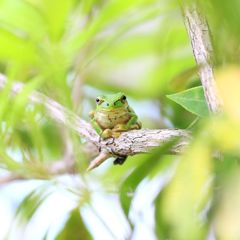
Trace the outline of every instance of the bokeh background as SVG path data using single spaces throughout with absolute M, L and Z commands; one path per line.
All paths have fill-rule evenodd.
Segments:
M 191 102 L 187 109 L 166 96 L 181 92 L 185 97 L 185 91 L 201 85 L 189 38 L 186 29 L 182 12 L 182 2 L 173 0 L 67 0 L 0 0 L 0 72 L 8 77 L 7 85 L 0 91 L 0 178 L 12 173 L 25 178 L 0 185 L 0 239 L 35 239 L 83 240 L 92 239 L 103 240 L 120 239 L 164 239 L 183 240 L 211 239 L 234 240 L 240 239 L 240 185 L 239 152 L 240 114 L 239 108 L 240 96 L 239 42 L 240 38 L 240 2 L 236 0 L 224 1 L 219 0 L 197 1 L 203 15 L 208 21 L 213 48 L 213 63 L 220 95 L 224 104 L 223 113 L 218 116 L 201 115 L 202 112 L 207 112 L 206 105 L 202 105 L 199 112 L 199 103 L 205 100 L 201 93 L 199 101 Z M 129 158 L 123 166 L 113 166 L 111 158 L 91 173 L 85 172 L 90 160 L 84 150 L 84 141 L 74 132 L 60 125 L 49 118 L 43 106 L 31 104 L 27 98 L 34 89 L 55 100 L 89 122 L 88 112 L 95 107 L 95 98 L 102 93 L 124 92 L 145 128 L 178 128 L 192 130 L 193 141 L 182 156 L 167 155 L 162 147 L 148 154 L 137 155 Z M 47 166 L 59 160 L 73 158 L 77 166 L 77 173 L 73 174 L 67 173 L 60 176 L 51 176 L 47 170 Z M 12 83 L 17 80 L 25 84 L 24 90 L 14 98 L 10 93 Z

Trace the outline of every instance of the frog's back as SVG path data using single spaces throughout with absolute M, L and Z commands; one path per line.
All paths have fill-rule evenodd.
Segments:
M 127 109 L 117 109 L 110 111 L 100 110 L 96 110 L 95 115 L 96 116 L 94 116 L 96 120 L 103 130 L 108 128 L 111 129 L 118 124 L 124 124 L 128 122 L 130 118 L 129 110 Z

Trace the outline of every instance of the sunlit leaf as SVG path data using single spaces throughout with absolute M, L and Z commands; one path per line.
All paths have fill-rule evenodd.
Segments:
M 36 5 L 42 13 L 44 19 L 47 23 L 47 29 L 51 38 L 56 41 L 57 40 L 63 35 L 65 29 L 65 25 L 68 20 L 69 14 L 73 6 L 74 2 L 74 0 L 62 0 L 60 5 L 58 0 L 53 0 L 49 1 L 45 0 L 43 1 L 37 1 Z
M 199 138 L 188 150 L 182 157 L 181 161 L 177 167 L 175 175 L 167 187 L 164 193 L 161 206 L 157 205 L 161 208 L 155 211 L 161 211 L 161 216 L 163 216 L 164 222 L 170 227 L 170 231 L 168 231 L 173 239 L 185 239 L 186 235 L 191 239 L 204 239 L 207 231 L 205 224 L 204 218 L 200 218 L 201 213 L 209 200 L 211 193 L 211 168 L 212 170 L 210 152 L 207 145 L 207 141 Z
M 46 35 L 46 28 L 44 20 L 42 17 L 40 12 L 25 1 L 21 0 L 1 0 L 0 3 L 1 12 L 0 13 L 0 27 L 6 28 L 19 33 L 20 34 L 24 35 L 34 41 L 34 42 L 42 38 L 45 33 Z
M 160 191 L 157 196 L 154 203 L 155 203 L 155 233 L 159 240 L 160 239 L 167 239 L 171 237 L 171 229 L 170 224 L 167 223 L 167 220 L 166 222 L 164 216 L 163 207 L 162 209 L 163 204 L 165 189 L 164 189 Z
M 182 92 L 170 95 L 167 95 L 167 97 L 180 105 L 190 112 L 197 115 L 201 117 L 205 117 L 209 115 L 208 107 L 204 96 L 204 92 L 202 87 L 200 85 L 199 87 L 195 87 L 184 91 Z
M 214 219 L 214 228 L 218 239 L 236 239 L 240 238 L 240 232 L 238 224 L 240 220 L 240 210 L 238 206 L 240 199 L 240 193 L 239 188 L 240 190 L 239 166 L 230 172 L 233 173 L 229 177 L 224 183 L 219 190 L 222 190 L 218 194 L 219 197 L 217 206 L 215 210 Z M 228 159 L 225 160 L 228 161 Z
M 21 61 L 30 63 L 34 63 L 35 62 L 37 58 L 36 51 L 34 44 L 32 43 L 28 40 L 23 37 L 3 29 L 0 29 L 0 44 L 1 48 L 0 55 L 0 60 L 8 60 Z
M 240 117 L 240 111 L 239 107 L 240 95 L 239 93 L 240 89 L 240 84 L 239 80 L 240 74 L 240 68 L 237 66 L 230 66 L 226 68 L 225 68 L 218 72 L 216 76 L 216 78 L 220 93 L 220 97 L 222 98 L 223 102 L 223 106 L 229 116 L 234 120 L 239 121 Z

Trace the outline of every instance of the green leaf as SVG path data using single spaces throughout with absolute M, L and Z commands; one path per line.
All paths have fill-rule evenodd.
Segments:
M 167 95 L 167 97 L 180 105 L 190 112 L 201 117 L 205 117 L 209 116 L 209 113 L 207 104 L 204 96 L 204 92 L 202 86 L 198 86 L 175 94 L 169 95 Z
M 133 196 L 137 187 L 141 182 L 141 181 L 149 175 L 156 167 L 159 163 L 160 158 L 162 158 L 162 155 L 168 151 L 174 144 L 177 140 L 177 138 L 167 142 L 160 147 L 152 151 L 151 155 L 146 155 L 146 159 L 126 178 L 121 187 L 120 192 L 120 199 L 123 210 L 126 216 L 128 216 Z
M 83 221 L 82 217 L 78 208 L 75 208 L 71 213 L 69 218 L 64 227 L 57 237 L 55 238 L 58 240 L 62 240 L 69 239 L 73 240 L 82 239 L 87 240 L 92 238 L 90 234 Z
M 170 235 L 171 230 L 170 226 L 165 220 L 163 214 L 163 210 L 162 206 L 163 202 L 163 198 L 166 190 L 166 185 L 158 194 L 154 202 L 155 206 L 155 215 L 154 213 L 155 221 L 155 227 L 154 225 L 156 237 L 159 239 L 170 239 L 171 233 Z
M 173 177 L 165 189 L 162 199 L 157 207 L 162 209 L 155 209 L 160 212 L 158 216 L 158 221 L 161 225 L 161 215 L 166 225 L 165 231 L 158 231 L 159 234 L 163 233 L 170 234 L 167 239 L 185 239 L 186 235 L 190 239 L 206 239 L 207 230 L 206 225 L 206 219 L 199 217 L 203 212 L 211 199 L 213 188 L 211 179 L 212 175 L 212 152 L 209 148 L 208 141 L 209 136 L 207 137 L 203 137 L 199 136 L 183 154 L 178 164 Z M 160 239 L 166 239 L 165 237 Z

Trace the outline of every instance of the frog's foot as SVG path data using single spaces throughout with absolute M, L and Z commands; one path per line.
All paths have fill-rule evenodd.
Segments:
M 113 133 L 111 129 L 105 129 L 101 134 L 101 136 L 104 140 L 105 139 L 109 138 L 113 136 Z
M 113 131 L 118 132 L 127 131 L 128 129 L 126 124 L 117 124 L 113 129 Z
M 114 160 L 113 164 L 116 165 L 122 165 L 125 161 L 127 158 L 127 156 L 119 156 Z
M 138 129 L 141 129 L 142 127 L 142 123 L 140 121 L 136 121 L 138 122 L 136 123 L 138 127 Z
M 142 123 L 138 122 L 134 124 L 129 127 L 125 124 L 117 124 L 113 129 L 114 132 L 122 132 L 130 130 L 139 129 L 141 128 L 141 124 Z
M 112 137 L 116 138 L 120 137 L 121 133 L 121 132 L 116 131 L 112 131 Z
M 130 128 L 132 130 L 137 129 L 141 129 L 141 124 L 137 122 L 138 123 L 133 124 Z

